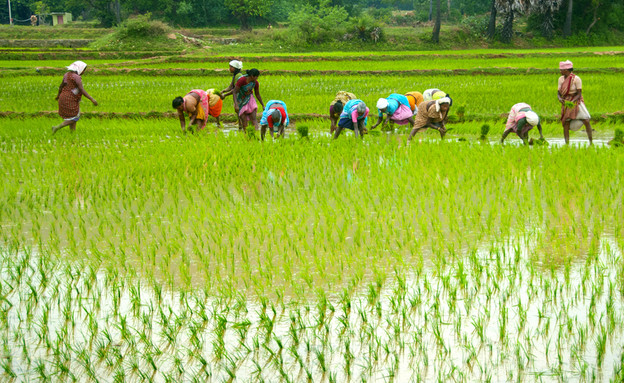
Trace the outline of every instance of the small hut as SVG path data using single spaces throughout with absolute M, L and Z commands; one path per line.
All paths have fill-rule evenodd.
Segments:
M 52 26 L 61 25 L 72 22 L 72 14 L 70 13 L 58 12 L 54 12 L 47 14 L 52 17 Z

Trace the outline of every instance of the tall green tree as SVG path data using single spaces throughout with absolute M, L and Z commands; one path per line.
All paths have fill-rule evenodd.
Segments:
M 594 26 L 600 19 L 600 17 L 598 17 L 598 13 L 601 6 L 602 2 L 601 0 L 592 0 L 591 2 L 593 10 L 593 14 L 592 21 L 588 27 L 585 33 L 589 34 L 591 30 Z
M 343 7 L 337 6 L 330 6 L 328 1 L 323 1 L 320 6 L 303 5 L 291 12 L 289 16 L 290 28 L 293 36 L 310 44 L 317 44 L 333 40 L 345 33 L 345 27 L 348 17 L 348 13 Z
M 255 17 L 262 17 L 269 12 L 272 6 L 273 2 L 272 0 L 226 0 L 225 3 L 226 7 L 231 10 L 232 14 L 238 18 L 240 23 L 241 29 L 246 30 L 251 30 L 251 19 Z
M 563 27 L 563 36 L 568 37 L 575 33 L 586 33 L 584 34 L 597 33 L 602 34 L 606 39 L 613 35 L 613 30 L 624 31 L 624 2 L 620 0 L 570 0 L 563 3 L 563 6 L 556 18 Z M 620 41 L 612 41 L 616 44 Z
M 121 22 L 121 5 L 120 0 L 90 0 L 88 3 L 94 11 L 95 17 L 99 20 L 102 26 L 106 27 L 110 27 L 114 25 L 119 25 Z

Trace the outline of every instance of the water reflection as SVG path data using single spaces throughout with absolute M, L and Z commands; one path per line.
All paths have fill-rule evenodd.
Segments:
M 129 381 L 145 376 L 158 380 L 167 375 L 179 380 L 223 381 L 235 377 L 239 381 L 270 380 L 328 380 L 330 376 L 337 381 L 383 380 L 408 381 L 458 380 L 483 381 L 536 380 L 608 380 L 617 371 L 623 351 L 622 302 L 618 293 L 622 252 L 614 237 L 603 237 L 597 251 L 561 265 L 536 256 L 538 246 L 528 236 L 499 242 L 484 242 L 477 251 L 464 253 L 444 262 L 432 256 L 423 258 L 422 267 L 408 268 L 378 284 L 371 278 L 363 280 L 351 295 L 339 294 L 340 287 L 304 301 L 252 299 L 240 293 L 227 297 L 197 289 L 189 291 L 162 288 L 142 278 L 126 278 L 114 272 L 92 269 L 84 264 L 57 264 L 53 270 L 41 270 L 46 263 L 36 254 L 3 252 L 3 342 L 11 370 L 20 379 L 29 380 L 41 376 L 41 370 L 58 377 L 69 374 L 62 366 L 72 363 L 71 373 L 78 378 L 91 375 L 103 377 L 124 373 Z

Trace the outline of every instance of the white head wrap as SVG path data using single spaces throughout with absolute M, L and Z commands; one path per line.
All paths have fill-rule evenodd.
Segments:
M 87 66 L 87 64 L 82 61 L 76 61 L 70 65 L 66 67 L 69 71 L 73 71 L 80 75 L 83 73 Z
M 381 99 L 378 99 L 376 106 L 379 109 L 383 109 L 388 107 L 388 103 L 387 99 L 383 98 L 379 98 Z
M 539 122 L 540 121 L 538 116 L 535 112 L 531 111 L 529 111 L 525 113 L 526 121 L 532 126 L 536 126 Z
M 241 61 L 237 60 L 233 60 L 229 62 L 229 65 L 237 69 L 241 70 L 243 67 L 243 63 Z
M 449 104 L 451 103 L 451 99 L 448 97 L 444 97 L 435 101 L 436 111 L 437 112 L 441 111 L 440 110 L 440 105 L 443 104 Z

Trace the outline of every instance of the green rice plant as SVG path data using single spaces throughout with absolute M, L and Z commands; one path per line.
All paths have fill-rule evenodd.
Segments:
M 345 380 L 407 379 L 402 366 L 418 366 L 413 375 L 426 380 L 483 380 L 493 375 L 517 378 L 531 371 L 548 371 L 570 381 L 598 370 L 598 346 L 604 347 L 600 369 L 605 379 L 617 377 L 622 331 L 618 321 L 622 306 L 616 295 L 621 289 L 622 217 L 607 212 L 618 211 L 621 194 L 618 174 L 622 153 L 598 145 L 594 148 L 551 146 L 547 148 L 464 144 L 425 139 L 406 152 L 395 135 L 367 136 L 362 146 L 311 133 L 302 162 L 301 145 L 288 138 L 268 147 L 246 139 L 242 134 L 187 136 L 170 133 L 168 120 L 102 120 L 96 125 L 53 140 L 40 132 L 46 118 L 37 118 L 0 126 L 0 168 L 6 181 L 0 200 L 0 270 L 0 351 L 13 357 L 11 368 L 19 380 L 40 379 L 36 367 L 39 356 L 46 376 L 71 380 L 68 361 L 77 361 L 76 379 L 114 375 L 123 369 L 123 379 L 226 380 L 235 372 L 237 379 Z M 461 135 L 478 137 L 482 121 L 456 125 Z M 316 354 L 323 353 L 325 377 Z M 561 127 L 545 124 L 545 132 Z
M 291 70 L 295 62 L 298 70 L 305 71 L 312 70 L 335 71 L 339 61 L 345 70 L 372 71 L 403 71 L 413 69 L 470 69 L 497 68 L 501 69 L 520 68 L 527 70 L 544 69 L 553 69 L 554 51 L 531 50 L 523 52 L 499 52 L 492 50 L 477 53 L 473 50 L 466 51 L 449 51 L 445 53 L 435 53 L 445 58 L 434 57 L 428 52 L 362 52 L 347 58 L 329 52 L 301 54 L 287 54 L 273 53 L 268 61 L 262 54 L 247 54 L 242 56 L 246 64 L 266 70 Z M 112 68 L 163 68 L 175 69 L 188 68 L 208 70 L 221 69 L 227 66 L 228 57 L 194 57 L 189 55 L 185 57 L 175 56 L 164 59 L 142 59 L 130 61 L 121 59 L 99 59 L 91 58 L 87 60 L 88 64 L 99 72 Z M 613 68 L 622 66 L 620 54 L 604 55 L 588 54 L 588 52 L 564 52 L 567 57 L 575 62 L 575 68 Z M 42 68 L 56 68 L 63 69 L 71 60 L 43 60 L 0 60 L 0 69 L 10 69 Z M 598 47 L 594 49 L 608 52 L 609 47 Z
M 307 125 L 297 125 L 297 131 L 300 137 L 303 138 L 307 138 L 309 133 L 309 129 Z
M 519 76 L 514 74 L 463 76 L 448 76 L 444 74 L 398 76 L 393 74 L 333 76 L 319 75 L 306 76 L 294 81 L 290 75 L 261 76 L 259 81 L 266 97 L 283 100 L 289 107 L 289 113 L 314 115 L 327 113 L 328 106 L 338 90 L 348 89 L 366 102 L 368 106 L 373 106 L 376 99 L 395 92 L 402 93 L 415 90 L 421 91 L 436 86 L 452 94 L 455 102 L 461 103 L 465 110 L 465 119 L 496 119 L 518 101 L 517 97 L 529 85 L 533 91 L 529 100 L 532 107 L 544 120 L 554 119 L 560 105 L 552 93 L 552 86 L 556 86 L 557 77 L 546 74 Z M 85 77 L 85 88 L 98 99 L 99 106 L 83 105 L 83 116 L 93 112 L 102 113 L 173 112 L 170 106 L 172 98 L 196 88 L 206 89 L 220 83 L 225 85 L 228 79 L 218 76 L 205 76 L 200 78 L 172 76 L 133 76 L 129 78 L 118 75 Z M 58 76 L 34 76 L 24 75 L 4 78 L 4 97 L 0 102 L 0 110 L 29 113 L 58 110 L 54 97 L 44 97 L 55 93 L 58 87 Z M 604 95 L 608 92 L 617 90 L 619 73 L 588 73 L 582 75 L 585 85 L 584 98 L 593 115 L 612 113 L 622 107 L 612 98 Z M 7 100 L 17 99 L 24 92 L 35 95 L 30 102 L 17 105 Z M 224 101 L 224 113 L 232 113 L 231 97 Z M 491 91 L 491 89 L 506 89 L 504 93 Z M 172 131 L 178 128 L 172 120 Z M 151 89 L 148 94 L 143 89 Z M 406 89 L 406 83 L 412 84 Z M 470 86 L 465 85 L 469 79 Z
M 613 139 L 609 141 L 609 144 L 613 146 L 614 147 L 619 147 L 624 146 L 624 130 L 622 129 L 617 128 L 616 130 L 615 128 L 615 134 Z
M 488 124 L 483 124 L 480 129 L 480 133 L 479 140 L 484 141 L 488 140 L 487 139 L 487 134 L 489 133 L 490 129 L 490 125 Z

